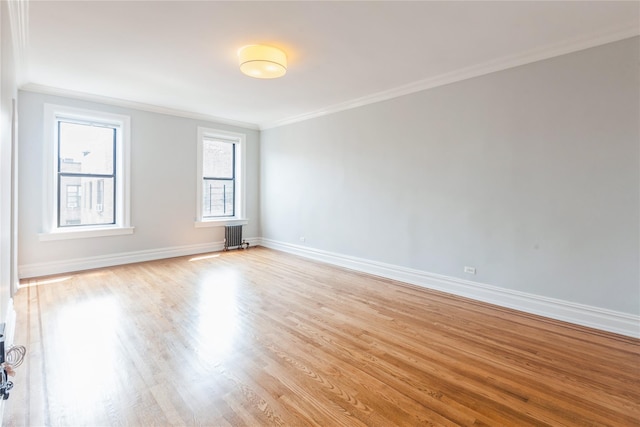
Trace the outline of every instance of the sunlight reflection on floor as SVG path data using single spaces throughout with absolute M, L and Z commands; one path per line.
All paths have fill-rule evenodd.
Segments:
M 60 371 L 61 378 L 64 378 L 64 392 L 57 396 L 71 404 L 80 407 L 86 405 L 90 406 L 99 400 L 101 396 L 116 388 L 116 376 L 119 371 L 115 355 L 119 350 L 119 346 L 117 334 L 120 315 L 117 302 L 114 297 L 101 297 L 82 302 L 68 304 L 62 309 L 57 322 L 55 340 L 51 345 L 56 347 L 58 353 L 63 355 L 61 359 L 61 366 L 53 366 L 49 368 Z
M 206 255 L 190 258 L 189 261 L 191 262 L 208 259 L 216 258 L 220 256 L 220 254 L 212 254 L 210 255 Z
M 24 287 L 29 287 L 64 282 L 72 278 L 74 276 L 65 276 L 63 277 L 58 277 L 49 279 L 35 280 L 31 280 L 29 279 L 25 281 L 21 281 L 19 287 L 23 288 Z
M 199 346 L 197 350 L 199 356 L 208 362 L 222 360 L 231 356 L 236 335 L 239 331 L 239 313 L 237 297 L 237 292 L 240 278 L 236 271 L 224 269 L 219 269 L 208 274 L 200 283 L 199 303 L 198 340 Z

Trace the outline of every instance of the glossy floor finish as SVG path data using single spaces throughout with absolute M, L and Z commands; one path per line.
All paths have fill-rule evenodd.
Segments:
M 640 420 L 640 341 L 556 322 L 303 259 L 264 248 L 165 260 L 27 281 L 14 298 L 18 321 L 15 342 L 28 346 L 28 357 L 19 370 L 4 416 L 4 425 L 138 425 L 285 426 L 500 425 L 602 425 L 633 426 Z

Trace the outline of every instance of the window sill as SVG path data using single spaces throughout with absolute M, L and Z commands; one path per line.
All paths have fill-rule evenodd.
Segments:
M 77 229 L 71 230 L 57 230 L 53 232 L 41 233 L 38 235 L 40 241 L 47 241 L 62 240 L 99 237 L 122 235 L 129 235 L 134 233 L 134 227 L 114 227 L 112 228 L 90 228 L 78 230 Z
M 224 218 L 226 219 L 222 219 L 200 220 L 195 222 L 194 225 L 195 228 L 216 227 L 230 226 L 235 225 L 248 225 L 248 219 L 228 218 Z

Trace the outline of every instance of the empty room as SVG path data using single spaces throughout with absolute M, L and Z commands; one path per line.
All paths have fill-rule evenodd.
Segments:
M 471 426 L 640 426 L 640 1 L 69 1 L 1 0 L 0 9 L 0 425 L 11 426 Z

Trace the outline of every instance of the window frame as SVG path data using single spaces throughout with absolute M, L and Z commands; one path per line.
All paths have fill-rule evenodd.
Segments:
M 246 170 L 245 166 L 246 156 L 246 134 L 204 127 L 197 127 L 197 134 L 196 196 L 196 216 L 195 227 L 213 227 L 229 225 L 246 225 L 248 221 L 245 216 L 246 199 L 245 194 Z M 204 140 L 216 140 L 234 144 L 234 216 L 205 217 L 203 210 L 203 200 L 204 182 L 207 177 L 204 176 Z
M 43 215 L 43 230 L 39 235 L 40 241 L 132 234 L 134 230 L 130 223 L 130 116 L 105 112 L 51 104 L 44 104 L 44 149 L 45 159 Z M 80 225 L 76 226 L 65 225 L 59 226 L 59 205 L 60 197 L 58 184 L 59 140 L 58 128 L 60 121 L 73 122 L 84 124 L 89 124 L 93 123 L 116 128 L 114 165 L 115 169 L 115 212 L 113 224 Z

